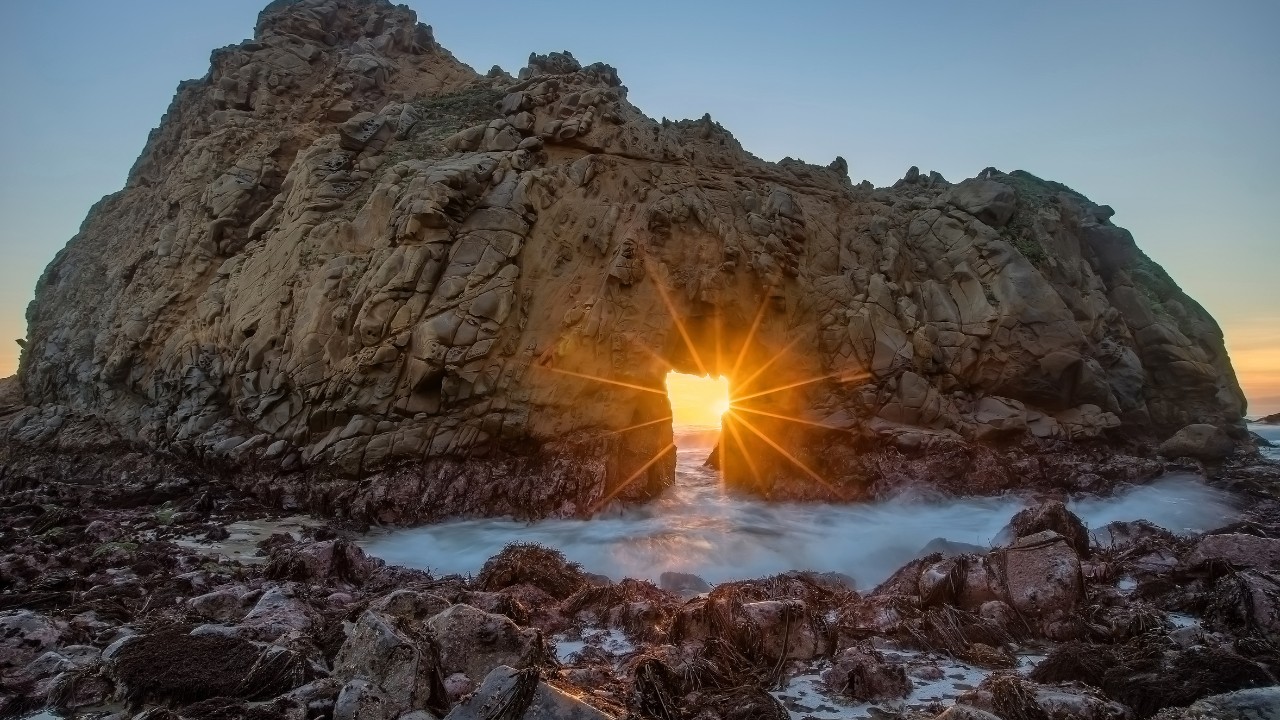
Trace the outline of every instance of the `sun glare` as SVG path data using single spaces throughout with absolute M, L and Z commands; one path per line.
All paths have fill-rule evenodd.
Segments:
M 721 417 L 730 407 L 728 380 L 723 377 L 711 378 L 672 372 L 667 375 L 666 382 L 667 389 L 672 408 L 672 423 L 674 427 L 695 426 L 709 426 L 720 427 Z

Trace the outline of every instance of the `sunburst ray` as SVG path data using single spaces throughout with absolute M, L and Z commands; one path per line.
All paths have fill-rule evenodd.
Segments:
M 735 419 L 743 424 L 743 426 L 761 439 L 816 481 L 828 489 L 839 498 L 844 498 L 845 494 L 833 484 L 821 476 L 792 454 L 755 427 L 746 419 L 735 415 Z
M 728 430 L 733 436 L 739 449 L 739 453 L 751 470 L 754 483 L 759 485 L 761 481 L 760 472 L 750 454 L 746 449 L 746 445 L 738 431 L 735 425 L 734 418 L 730 417 L 722 420 L 722 428 Z M 723 470 L 722 477 L 727 477 L 731 474 L 728 471 L 729 453 L 726 451 L 721 453 L 721 461 Z M 725 415 L 733 415 L 731 411 Z
M 739 350 L 737 357 L 730 373 L 730 377 L 736 377 L 744 361 L 751 344 L 760 325 L 768 304 L 768 297 L 767 293 L 762 299 L 747 336 Z
M 802 336 L 794 339 L 776 353 L 767 361 L 755 370 L 756 371 L 744 381 L 738 384 L 737 389 L 740 392 L 748 388 L 770 367 L 787 353 L 793 347 L 801 341 Z
M 637 424 L 624 428 L 606 433 L 603 436 L 607 437 L 621 434 L 645 427 L 673 420 L 671 415 Z
M 590 510 L 592 514 L 609 502 L 633 483 L 651 467 L 670 452 L 676 450 L 674 443 L 668 443 L 630 476 L 592 506 Z
M 786 415 L 761 410 L 738 405 L 733 405 L 730 410 L 750 413 L 769 417 L 806 425 L 836 431 L 847 432 L 847 428 L 841 428 L 839 427 Z
M 644 260 L 648 274 L 654 278 L 654 285 L 657 290 L 689 353 L 699 371 L 699 375 L 704 376 L 710 375 L 695 348 L 690 335 L 684 323 L 680 318 L 657 273 L 653 272 L 652 263 L 646 255 Z
M 779 392 L 785 390 L 812 384 L 826 380 L 836 380 L 843 383 L 863 379 L 869 376 L 864 371 L 850 374 L 830 373 L 790 383 L 745 395 L 740 395 L 734 398 L 734 402 L 739 402 Z
M 666 394 L 665 390 L 601 377 L 562 369 L 548 366 L 535 366 L 542 367 L 552 372 L 622 387 L 658 394 L 665 396 Z

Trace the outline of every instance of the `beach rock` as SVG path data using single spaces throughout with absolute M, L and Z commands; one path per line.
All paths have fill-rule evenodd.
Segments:
M 333 711 L 333 720 L 397 720 L 403 713 L 404 707 L 389 696 L 375 683 L 362 679 L 354 679 L 343 686 L 334 704 Z
M 1200 539 L 1185 559 L 1187 566 L 1195 567 L 1210 563 L 1220 563 L 1236 568 L 1253 568 L 1258 570 L 1275 572 L 1280 571 L 1280 540 L 1236 533 L 1205 535 Z
M 1003 564 L 1003 575 L 1009 603 L 1019 614 L 1030 618 L 1047 618 L 1061 615 L 1077 606 L 1083 599 L 1084 588 L 1079 559 L 1064 537 L 1052 531 L 1044 531 L 1019 539 L 1000 554 Z
M 362 584 L 378 566 L 382 564 L 379 560 L 367 557 L 359 547 L 345 540 L 335 539 L 327 541 L 286 546 L 273 549 L 265 574 L 268 578 L 301 582 L 343 582 L 355 584 Z
M 425 620 L 449 608 L 452 603 L 436 594 L 408 589 L 396 590 L 372 600 L 369 604 L 369 609 L 381 614 L 407 620 Z
M 812 620 L 812 611 L 803 602 L 795 600 L 767 600 L 742 604 L 742 609 L 746 617 L 753 626 L 760 650 L 769 658 L 792 660 L 807 660 L 826 653 L 827 649 L 826 639 L 817 631 L 816 623 Z
M 1021 538 L 1045 531 L 1052 531 L 1063 537 L 1080 558 L 1089 558 L 1090 537 L 1086 527 L 1079 517 L 1066 508 L 1066 504 L 1059 500 L 1050 500 L 1021 511 L 1011 519 L 1010 524 L 1015 538 Z
M 711 586 L 699 576 L 687 573 L 667 571 L 662 573 L 659 578 L 659 587 L 666 591 L 685 597 L 692 597 L 711 590 Z
M 30 610 L 17 610 L 0 613 L 0 670 L 25 667 L 44 652 L 56 646 L 64 632 L 63 624 L 54 619 Z
M 613 716 L 596 709 L 541 681 L 536 669 L 519 670 L 501 664 L 491 671 L 477 690 L 449 713 L 444 720 L 486 720 L 499 716 L 513 720 L 613 720 Z M 500 716 L 498 708 L 507 708 Z
M 522 629 L 505 616 L 489 613 L 468 605 L 457 604 L 433 617 L 426 623 L 439 647 L 441 670 L 444 675 L 462 673 L 472 679 L 484 678 L 497 666 L 508 666 L 521 669 L 540 664 L 547 653 L 540 632 L 530 629 Z
M 1041 684 L 1029 681 L 1010 673 L 995 673 L 983 681 L 977 689 L 961 696 L 958 702 L 992 713 L 1001 718 L 1070 718 L 1084 720 L 1126 720 L 1132 716 L 1125 706 L 1111 700 L 1094 688 L 1080 684 Z
M 1231 455 L 1236 445 L 1222 428 L 1209 424 L 1200 423 L 1186 426 L 1161 444 L 1158 449 L 1159 454 L 1167 458 L 1188 457 L 1204 461 L 1219 461 Z
M 1164 710 L 1153 717 L 1158 720 L 1280 720 L 1280 685 L 1266 688 L 1252 688 L 1208 697 L 1197 701 L 1188 707 Z
M 241 599 L 242 592 L 232 589 L 222 589 L 194 597 L 189 601 L 191 609 L 203 618 L 220 623 L 235 623 L 244 618 L 248 611 L 243 605 Z
M 37 283 L 19 375 L 22 401 L 5 401 L 4 443 L 15 443 L 14 464 L 82 482 L 109 477 L 77 452 L 135 453 L 250 491 L 273 506 L 335 515 L 357 526 L 426 522 L 452 516 L 586 517 L 611 503 L 650 500 L 673 482 L 675 462 L 662 378 L 672 369 L 745 381 L 786 347 L 789 360 L 768 366 L 769 401 L 748 422 L 774 449 L 741 422 L 718 452 L 727 487 L 779 500 L 862 499 L 916 486 L 980 493 L 1071 484 L 1063 466 L 1096 465 L 1190 425 L 1240 429 L 1245 405 L 1216 321 L 1110 221 L 1111 210 L 1072 190 L 1023 171 L 991 171 L 953 185 L 917 170 L 892 188 L 851 184 L 846 165 L 761 160 L 710 117 L 668 122 L 644 116 L 612 67 L 538 55 L 521 76 L 479 74 L 449 53 L 409 8 L 384 1 L 271 2 L 249 40 L 217 50 L 202 78 L 182 84 L 119 191 L 96 205 Z M 326 555 L 281 559 L 280 577 L 349 572 Z M 573 593 L 555 574 L 543 589 L 557 599 Z M 1189 450 L 1221 455 L 1218 440 Z
M 887 662 L 882 654 L 870 646 L 866 645 L 847 648 L 836 656 L 831 667 L 822 673 L 823 683 L 833 692 L 860 702 L 877 702 L 907 697 L 913 686 L 902 665 Z
M 334 661 L 333 676 L 349 682 L 343 692 L 352 708 L 371 707 L 367 712 L 381 712 L 382 708 L 393 717 L 412 710 L 447 711 L 448 705 L 442 680 L 441 661 L 432 642 L 424 637 L 414 637 L 411 629 L 400 630 L 393 619 L 368 609 L 359 618 L 343 643 Z M 342 705 L 341 696 L 337 705 Z
M 238 625 L 261 639 L 270 640 L 292 631 L 306 632 L 316 623 L 315 612 L 306 604 L 291 596 L 289 589 L 279 586 L 267 588 L 255 605 L 244 617 Z
M 1001 718 L 986 711 L 973 707 L 956 704 L 936 716 L 934 720 L 1002 720 Z

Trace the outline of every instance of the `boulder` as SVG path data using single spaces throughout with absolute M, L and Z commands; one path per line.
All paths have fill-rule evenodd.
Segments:
M 238 624 L 253 635 L 262 639 L 270 640 L 292 631 L 307 632 L 316 622 L 316 614 L 309 606 L 292 596 L 289 589 L 277 586 L 266 590 L 252 609 Z
M 876 702 L 904 698 L 910 694 L 913 686 L 902 665 L 887 662 L 882 654 L 869 645 L 861 645 L 845 649 L 836 656 L 831 667 L 822 673 L 822 681 L 830 691 L 859 702 Z
M 1158 449 L 1159 454 L 1167 458 L 1188 457 L 1207 462 L 1219 461 L 1231 455 L 1235 449 L 1235 444 L 1222 428 L 1208 424 L 1193 424 L 1184 427 L 1161 444 Z
M 204 618 L 218 623 L 235 623 L 243 619 L 247 612 L 241 601 L 242 592 L 232 589 L 221 589 L 192 598 L 189 602 L 192 611 Z
M 1050 500 L 1021 511 L 1013 516 L 1009 524 L 1014 538 L 1022 538 L 1044 531 L 1052 531 L 1063 537 L 1081 559 L 1089 557 L 1090 549 L 1090 535 L 1084 523 L 1059 500 Z
M 1263 688 L 1252 688 L 1211 696 L 1197 701 L 1188 707 L 1163 710 L 1155 716 L 1155 720 L 1272 720 L 1280 720 L 1280 685 Z
M 1265 571 L 1280 571 L 1280 539 L 1265 538 L 1247 534 L 1229 533 L 1202 536 L 1184 560 L 1186 565 L 1195 567 L 1211 563 L 1217 563 L 1239 569 L 1250 568 Z
M 301 582 L 362 584 L 383 562 L 379 559 L 367 557 L 361 548 L 343 539 L 335 539 L 321 542 L 301 543 L 274 548 L 264 574 L 268 578 Z
M 990 179 L 967 179 L 952 187 L 944 197 L 947 202 L 964 211 L 993 227 L 1003 227 L 1015 212 L 1017 197 L 1013 188 L 1005 184 Z
M 812 611 L 800 600 L 767 600 L 742 604 L 742 609 L 746 617 L 753 625 L 760 651 L 771 659 L 806 660 L 825 654 L 827 650 L 826 638 L 819 633 L 812 617 Z
M 404 707 L 392 698 L 377 684 L 364 679 L 354 679 L 343 686 L 333 706 L 333 720 L 397 720 L 403 713 Z
M 1009 604 L 1022 615 L 1029 618 L 1047 618 L 1061 615 L 1077 607 L 1083 599 L 1084 587 L 1079 558 L 1064 537 L 1052 531 L 1044 531 L 1019 539 L 1007 549 L 1000 551 L 1003 567 L 1003 576 Z
M 524 668 L 536 665 L 543 661 L 547 653 L 541 634 L 536 630 L 522 629 L 506 616 L 489 613 L 466 604 L 458 604 L 432 617 L 426 624 L 439 645 L 441 669 L 444 674 L 462 673 L 473 679 L 484 678 L 497 666 Z
M 394 618 L 367 609 L 355 623 L 334 660 L 333 676 L 346 681 L 367 681 L 378 687 L 359 684 L 351 687 L 352 698 L 369 698 L 367 703 L 396 710 L 397 714 L 420 709 L 447 710 L 448 704 L 443 685 L 440 660 L 430 638 L 415 636 L 411 625 L 398 627 Z M 353 704 L 360 705 L 366 701 L 352 699 Z
M 711 591 L 711 586 L 699 576 L 687 573 L 667 571 L 662 573 L 659 578 L 659 587 L 664 590 L 687 598 Z
M 613 716 L 597 709 L 541 681 L 537 670 L 532 668 L 520 670 L 500 664 L 491 671 L 477 690 L 458 705 L 446 716 L 444 720 L 489 720 L 500 717 L 506 720 L 613 720 Z
M 0 612 L 0 670 L 25 667 L 43 653 L 56 646 L 63 634 L 65 627 L 63 623 L 36 612 L 28 610 Z

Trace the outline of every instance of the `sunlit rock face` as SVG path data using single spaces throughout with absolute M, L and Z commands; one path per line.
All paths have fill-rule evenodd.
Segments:
M 613 67 L 580 64 L 566 53 L 532 57 L 516 79 L 496 69 L 483 77 L 450 56 L 409 10 L 383 2 L 305 0 L 274 4 L 260 17 L 255 39 L 214 52 L 209 75 L 183 85 L 120 192 L 101 200 L 38 284 L 20 376 L 29 408 L 10 428 L 19 442 L 51 442 L 69 419 L 96 418 L 131 440 L 156 450 L 207 459 L 270 494 L 366 520 L 409 522 L 458 513 L 585 514 L 609 500 L 649 498 L 672 481 L 674 462 L 663 379 L 668 371 L 727 376 L 737 399 L 720 456 L 729 483 L 778 497 L 859 497 L 921 474 L 929 458 L 946 457 L 952 482 L 994 473 L 1014 484 L 1030 472 L 983 450 L 998 442 L 1030 452 L 1069 451 L 1087 443 L 1163 439 L 1189 423 L 1237 424 L 1245 407 L 1214 320 L 1110 222 L 1111 211 L 1056 183 L 991 169 L 959 185 L 913 170 L 890 189 L 852 184 L 842 158 L 826 166 L 758 160 L 712 119 L 658 123 L 631 105 Z

